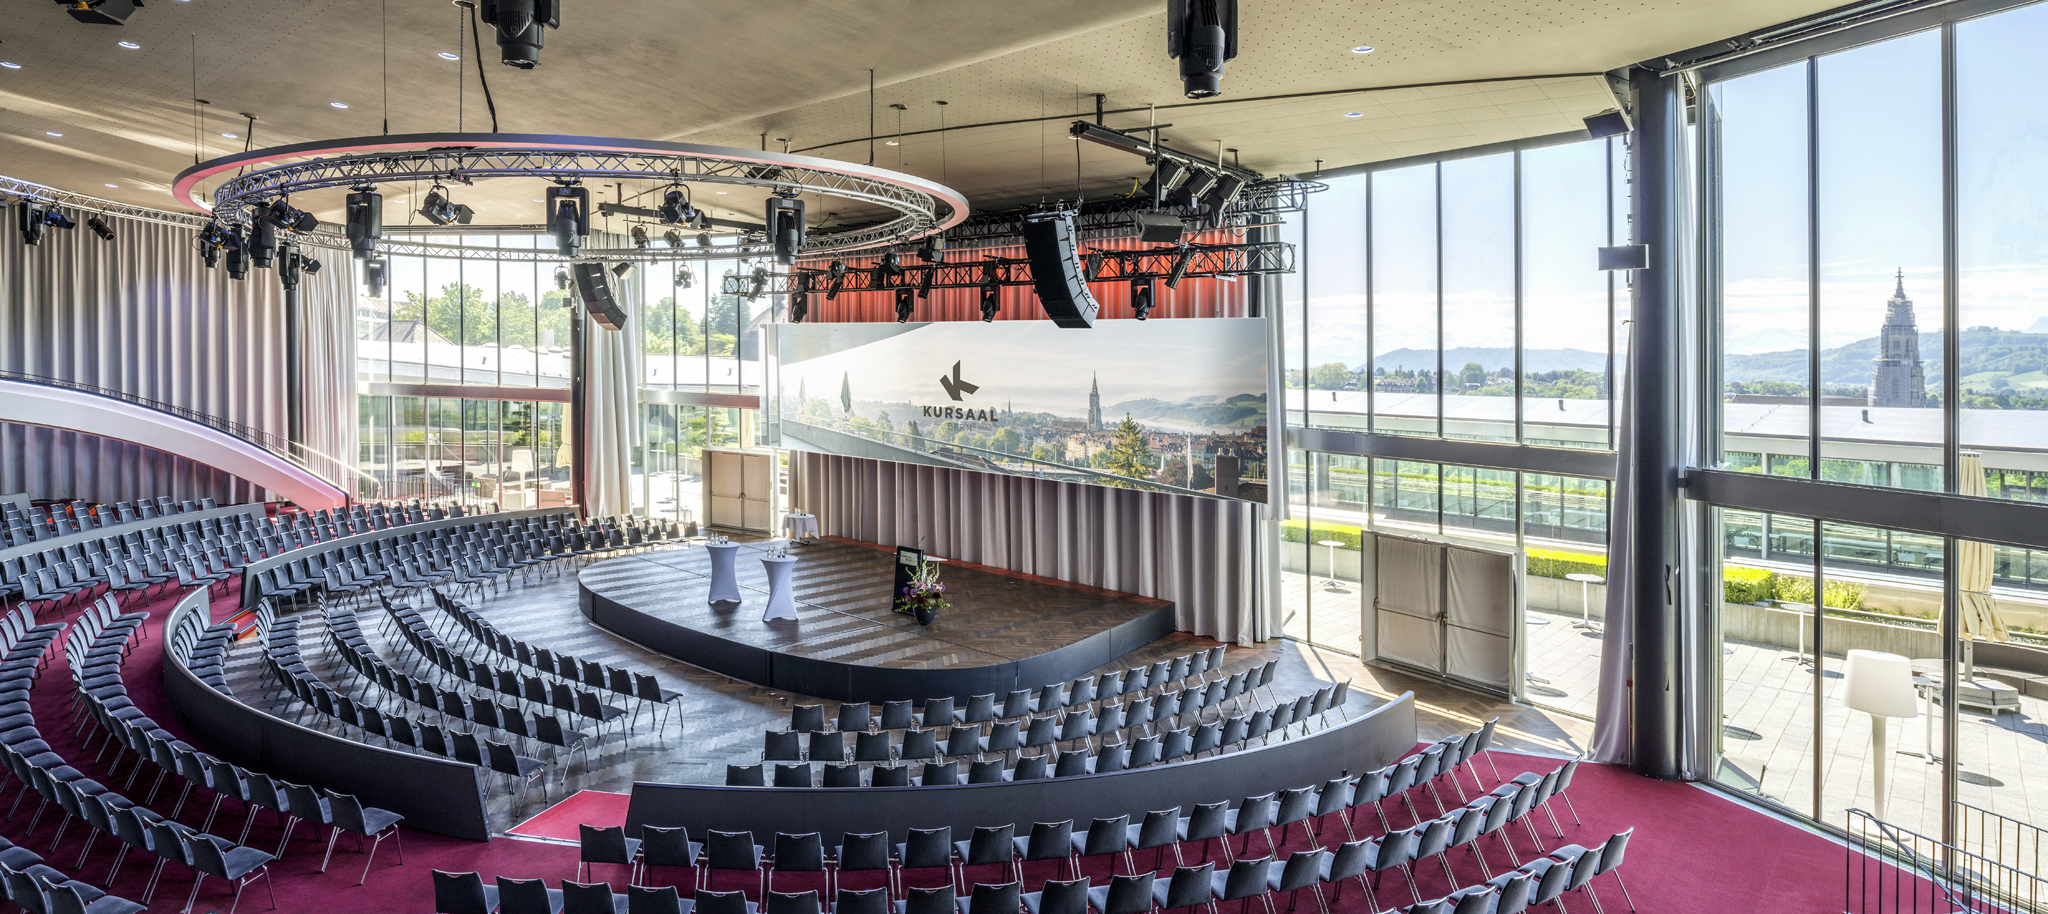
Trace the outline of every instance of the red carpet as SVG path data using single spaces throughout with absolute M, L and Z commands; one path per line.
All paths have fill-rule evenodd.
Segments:
M 1569 794 L 1585 824 L 1577 826 L 1561 803 L 1557 806 L 1565 837 L 1552 835 L 1547 819 L 1538 813 L 1545 849 L 1568 843 L 1592 844 L 1625 827 L 1637 827 L 1623 870 L 1638 909 L 1645 912 L 1770 912 L 1774 914 L 1829 914 L 1843 910 L 1845 850 L 1841 846 L 1696 786 L 1647 780 L 1623 769 L 1585 764 Z M 326 837 L 301 826 L 283 860 L 273 865 L 280 911 L 432 913 L 431 868 L 555 881 L 575 875 L 577 850 L 570 846 L 508 837 L 481 844 L 410 830 L 404 831 L 404 865 L 390 846 L 381 851 L 365 887 L 354 885 L 364 862 L 349 839 L 341 841 L 330 873 L 317 872 Z M 134 762 L 130 755 L 112 779 L 69 732 L 71 685 L 59 648 L 35 688 L 34 709 L 47 740 L 75 766 L 138 801 L 146 797 L 157 772 L 147 765 L 133 787 L 124 786 Z M 32 797 L 0 833 L 40 853 L 59 869 L 102 885 L 113 854 L 113 842 L 100 837 L 84 867 L 75 866 L 87 830 L 74 822 L 55 851 L 49 849 L 56 816 L 47 811 L 33 838 L 23 833 L 37 801 Z M 137 705 L 174 733 L 181 729 L 161 699 L 161 616 L 174 603 L 173 594 L 123 608 L 150 611 L 160 620 L 127 663 L 127 678 Z M 621 821 L 624 797 L 584 791 L 522 826 L 536 834 L 574 839 L 576 821 Z M 169 866 L 150 910 L 177 911 L 192 883 L 184 866 Z M 113 893 L 138 900 L 155 861 L 138 851 L 125 864 Z M 1550 770 L 1558 760 L 1492 753 L 1502 775 Z M 1438 897 L 1453 887 L 1433 859 L 1415 869 L 1424 898 Z M 1471 853 L 1458 848 L 1449 857 L 1459 885 L 1482 881 Z M 1603 906 L 1613 914 L 1629 910 L 1611 875 L 1595 881 Z M 224 887 L 209 879 L 194 911 L 225 910 L 230 899 Z M 264 813 L 248 842 L 267 851 L 279 841 L 278 824 Z M 239 832 L 245 811 L 229 801 L 213 831 L 231 838 Z M 1378 890 L 1382 907 L 1411 901 L 1401 878 L 1392 875 Z M 195 826 L 202 821 L 212 798 L 200 787 L 178 818 Z M 1340 914 L 1368 914 L 1354 882 L 1332 906 Z M 169 812 L 183 783 L 170 778 L 151 807 Z M 261 882 L 247 890 L 243 909 L 267 911 L 269 898 Z M 1035 862 L 1026 868 L 1027 883 L 1057 877 L 1057 865 Z M 820 879 L 792 874 L 777 881 L 784 890 L 819 887 Z M 1086 860 L 1083 873 L 1099 881 L 1108 878 L 1108 859 Z M 1496 840 L 1487 837 L 1482 846 L 1497 872 L 1505 863 Z M 216 617 L 227 618 L 238 602 L 233 592 L 216 599 Z M 1306 845 L 1298 827 L 1285 836 L 1281 854 Z M 1411 824 L 1407 811 L 1396 802 L 1388 810 L 1396 828 Z M 855 874 L 844 881 L 850 888 L 880 885 L 880 878 Z M 662 871 L 656 881 L 687 884 L 689 873 Z M 1564 902 L 1576 914 L 1593 909 L 1575 893 Z M 1527 855 L 1529 835 L 1517 825 L 1515 846 Z M 1369 812 L 1361 823 L 1361 836 L 1378 830 Z M 933 874 L 913 873 L 910 884 L 924 884 Z M 1435 811 L 1425 793 L 1417 797 L 1427 814 Z M 1489 788 L 1495 780 L 1482 763 L 1481 776 Z M 624 874 L 603 871 L 619 884 Z M 970 876 L 990 877 L 978 867 Z
M 624 826 L 630 795 L 592 790 L 582 790 L 510 829 L 508 834 L 541 839 L 580 841 L 580 825 L 585 824 L 602 827 Z

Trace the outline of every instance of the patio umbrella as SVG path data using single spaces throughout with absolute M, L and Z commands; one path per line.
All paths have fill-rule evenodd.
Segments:
M 1990 591 L 1993 580 L 1993 547 L 1988 543 L 1959 539 L 1957 546 L 1957 577 L 1960 601 L 1961 632 L 1964 639 L 1964 681 L 1971 681 L 1974 673 L 1974 642 L 1981 637 L 1996 641 L 2010 641 L 2010 635 Z M 1959 495 L 1986 498 L 1988 492 L 1980 453 L 1964 451 L 1959 454 Z

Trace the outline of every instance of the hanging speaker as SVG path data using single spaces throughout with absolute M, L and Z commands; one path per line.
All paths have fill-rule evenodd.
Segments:
M 591 262 L 578 262 L 571 265 L 576 293 L 591 318 L 606 329 L 615 330 L 622 329 L 626 322 L 626 315 L 614 296 L 608 272 L 603 263 Z
M 1034 283 L 1041 305 L 1056 325 L 1066 328 L 1092 328 L 1099 306 L 1088 289 L 1082 275 L 1076 249 L 1076 233 L 1071 212 L 1062 211 L 1027 215 L 1023 223 L 1024 246 L 1031 266 Z

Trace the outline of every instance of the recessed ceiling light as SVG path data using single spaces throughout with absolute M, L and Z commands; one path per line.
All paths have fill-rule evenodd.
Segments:
M 454 61 L 461 60 L 460 55 L 449 52 L 440 52 L 438 56 L 445 60 Z
M 721 195 L 725 195 L 729 192 L 722 190 L 718 190 L 716 194 Z
M 345 109 L 349 107 L 347 103 L 338 102 L 330 102 L 330 106 L 339 109 Z
M 1358 118 L 1362 117 L 1362 112 L 1346 112 L 1343 117 L 1350 118 Z
M 58 132 L 52 131 L 46 131 L 46 135 L 53 137 L 61 137 L 64 135 Z
M 134 42 L 128 41 L 121 41 L 117 43 L 120 47 L 128 49 L 139 49 L 140 45 Z
M 105 183 L 104 186 L 111 188 L 118 188 L 119 185 L 111 183 Z
M 900 145 L 898 141 L 894 140 L 887 140 L 884 145 L 891 146 L 896 146 Z
M 9 69 L 22 69 L 20 64 L 8 61 L 0 61 L 0 66 Z
M 238 134 L 222 132 L 220 136 L 231 139 L 238 138 Z
M 1369 54 L 1375 50 L 1372 46 L 1361 45 L 1361 46 L 1352 47 L 1351 52 L 1355 54 Z
M 545 202 L 542 198 L 534 198 L 533 201 L 538 203 Z

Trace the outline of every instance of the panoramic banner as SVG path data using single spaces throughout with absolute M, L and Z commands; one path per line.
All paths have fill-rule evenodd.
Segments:
M 1100 321 L 1092 330 L 1061 329 L 1049 322 L 844 323 L 778 326 L 779 367 L 775 400 L 783 446 L 1116 486 L 1202 492 L 1253 500 L 1265 500 L 1268 393 L 1265 322 L 1257 318 Z

